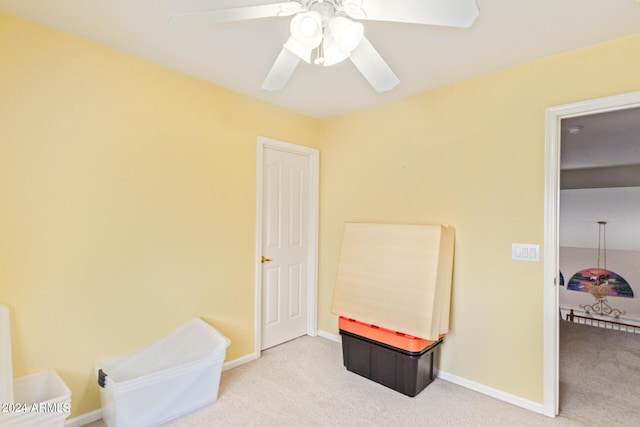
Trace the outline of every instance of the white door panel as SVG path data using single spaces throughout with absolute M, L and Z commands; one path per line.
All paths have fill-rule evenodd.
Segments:
M 279 308 L 278 310 L 280 295 L 280 276 L 279 274 L 280 270 L 277 266 L 276 268 L 265 268 L 264 281 L 265 285 L 264 286 L 265 290 L 263 294 L 264 296 L 263 313 L 264 317 L 263 324 L 267 327 L 277 324 L 279 321 Z
M 266 147 L 263 156 L 263 223 L 262 256 L 270 260 L 263 263 L 262 310 L 262 350 L 305 334 L 307 330 L 307 294 L 309 286 L 307 282 L 308 254 L 307 246 L 308 226 L 308 198 L 310 159 L 306 156 L 282 150 Z

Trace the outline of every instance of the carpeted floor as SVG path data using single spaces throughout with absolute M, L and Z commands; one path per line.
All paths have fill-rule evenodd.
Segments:
M 640 426 L 640 334 L 608 330 L 601 328 L 561 321 L 560 327 L 560 407 L 562 416 L 588 425 L 601 426 Z
M 413 399 L 347 371 L 342 364 L 340 344 L 321 338 L 303 337 L 264 352 L 262 358 L 255 362 L 224 373 L 218 402 L 210 408 L 176 423 L 179 427 L 216 425 L 227 426 L 390 426 L 452 425 L 531 426 L 538 426 L 545 422 L 545 417 L 514 407 L 443 381 L 436 381 Z
M 216 403 L 184 417 L 170 425 L 174 427 L 230 426 L 482 426 L 636 426 L 639 419 L 640 397 L 638 374 L 640 367 L 640 347 L 630 344 L 615 350 L 606 347 L 618 345 L 609 331 L 593 331 L 587 325 L 561 325 L 561 416 L 552 419 L 503 402 L 442 380 L 437 379 L 413 399 L 345 370 L 342 364 L 341 344 L 319 337 L 302 337 L 263 352 L 260 359 L 222 373 L 219 396 Z M 596 347 L 595 352 L 585 350 L 592 342 L 607 343 Z M 90 427 L 103 427 L 101 421 L 92 423 Z M 625 380 L 631 376 L 637 379 L 630 385 Z M 585 344 L 580 335 L 585 335 L 589 341 Z

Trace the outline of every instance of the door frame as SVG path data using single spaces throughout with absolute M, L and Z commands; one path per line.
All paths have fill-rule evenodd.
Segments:
M 287 152 L 307 157 L 309 161 L 308 200 L 307 259 L 308 266 L 306 280 L 308 285 L 306 302 L 307 308 L 306 335 L 317 336 L 317 305 L 318 283 L 318 241 L 319 219 L 319 150 L 272 139 L 266 137 L 258 136 L 257 141 L 256 194 L 256 243 L 255 266 L 255 358 L 259 358 L 261 353 L 262 331 L 262 267 L 261 258 L 262 254 L 263 214 L 263 189 L 264 153 L 266 149 L 273 149 Z
M 543 346 L 543 411 L 546 416 L 555 417 L 559 412 L 559 292 L 558 288 L 559 254 L 559 219 L 560 197 L 560 168 L 561 124 L 563 119 L 640 107 L 640 91 L 625 94 L 590 100 L 547 108 L 546 113 L 545 160 L 545 210 L 544 233 L 544 297 Z

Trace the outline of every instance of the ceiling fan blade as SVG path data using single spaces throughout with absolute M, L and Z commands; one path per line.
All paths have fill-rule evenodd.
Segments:
M 369 41 L 364 36 L 360 43 L 352 52 L 349 58 L 358 69 L 369 82 L 377 92 L 384 92 L 393 89 L 399 82 L 398 78 L 385 61 Z
M 354 18 L 366 20 L 382 21 L 458 27 L 466 28 L 471 26 L 479 14 L 476 0 L 397 0 L 393 1 L 383 0 L 364 0 L 362 6 L 365 16 L 354 16 Z
M 281 51 L 264 81 L 262 87 L 262 89 L 269 91 L 275 91 L 283 89 L 286 85 L 295 69 L 300 61 L 300 58 L 287 49 L 283 47 Z
M 301 10 L 301 4 L 295 1 L 282 2 L 269 4 L 220 9 L 181 13 L 170 15 L 169 23 L 176 26 L 212 25 L 221 23 L 281 16 L 291 16 Z

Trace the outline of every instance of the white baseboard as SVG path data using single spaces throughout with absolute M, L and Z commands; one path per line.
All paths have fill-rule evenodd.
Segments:
M 250 362 L 256 360 L 256 356 L 254 352 L 245 356 L 229 361 L 224 363 L 222 367 L 222 371 L 225 371 L 242 365 Z
M 444 371 L 439 371 L 438 376 L 439 378 L 447 381 L 478 392 L 525 409 L 548 416 L 544 409 L 544 405 L 489 387 L 485 385 L 468 380 L 454 375 Z M 340 343 L 342 340 L 340 335 L 338 335 L 324 331 L 319 330 L 318 335 L 324 338 Z
M 543 404 L 537 403 L 487 386 L 443 371 L 439 371 L 437 376 L 441 379 L 461 386 L 511 404 L 540 414 L 546 415 Z
M 439 371 L 438 376 L 441 379 L 481 393 L 497 399 L 531 411 L 545 415 L 547 415 L 544 410 L 544 405 L 489 387 L 485 385 L 468 380 L 454 375 L 444 371 Z M 324 338 L 338 342 L 341 342 L 341 336 L 324 331 L 318 331 L 318 335 Z
M 65 427 L 81 427 L 96 421 L 100 420 L 102 417 L 102 412 L 101 408 L 91 412 L 85 413 L 80 415 L 66 420 Z
M 318 336 L 327 339 L 340 343 L 341 343 L 341 336 L 335 334 L 320 330 L 318 330 Z

